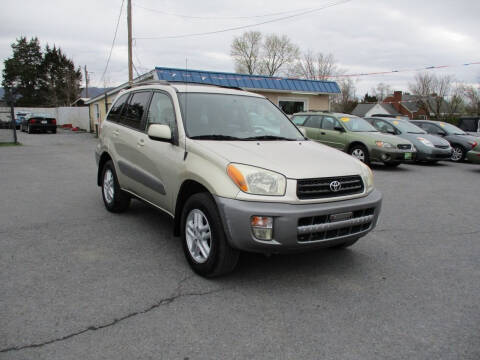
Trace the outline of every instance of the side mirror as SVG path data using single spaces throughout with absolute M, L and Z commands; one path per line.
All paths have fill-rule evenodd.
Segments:
M 151 124 L 148 129 L 147 135 L 153 140 L 162 141 L 167 141 L 167 142 L 172 140 L 172 136 L 170 127 L 168 125 L 160 124 Z
M 341 132 L 345 132 L 345 129 L 341 126 L 336 126 L 335 125 L 334 130 Z
M 439 132 L 438 135 L 443 137 L 446 136 L 446 132 Z

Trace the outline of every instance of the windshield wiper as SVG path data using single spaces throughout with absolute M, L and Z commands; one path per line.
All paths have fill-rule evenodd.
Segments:
M 288 138 L 279 136 L 269 135 L 263 135 L 259 136 L 255 136 L 253 137 L 242 138 L 242 140 L 281 140 L 292 141 L 296 141 L 297 139 Z
M 203 135 L 191 136 L 190 139 L 201 140 L 244 140 L 241 138 L 231 136 L 215 134 L 211 134 L 209 135 Z

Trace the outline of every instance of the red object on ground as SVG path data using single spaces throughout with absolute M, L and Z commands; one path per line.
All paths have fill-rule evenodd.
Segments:
M 78 131 L 81 130 L 77 127 L 75 127 L 70 130 L 74 131 Z

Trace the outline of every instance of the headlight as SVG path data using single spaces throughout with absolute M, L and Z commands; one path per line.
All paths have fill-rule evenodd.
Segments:
M 418 140 L 425 145 L 429 147 L 434 147 L 434 145 L 428 140 L 422 137 L 417 137 L 417 141 Z
M 395 147 L 391 144 L 387 142 L 380 141 L 376 141 L 375 144 L 379 147 L 388 148 L 392 148 Z
M 360 164 L 362 168 L 362 179 L 363 179 L 366 190 L 367 193 L 373 190 L 374 186 L 374 178 L 372 170 L 366 165 L 362 163 L 363 164 Z
M 278 173 L 257 167 L 240 164 L 229 164 L 227 167 L 227 173 L 232 180 L 243 192 L 258 195 L 281 196 L 285 194 L 286 184 L 286 177 Z

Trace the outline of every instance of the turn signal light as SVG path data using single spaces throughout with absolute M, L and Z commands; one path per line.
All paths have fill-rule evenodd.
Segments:
M 248 188 L 246 181 L 243 175 L 234 165 L 230 164 L 227 168 L 227 173 L 229 176 L 234 182 L 242 191 L 247 192 Z

